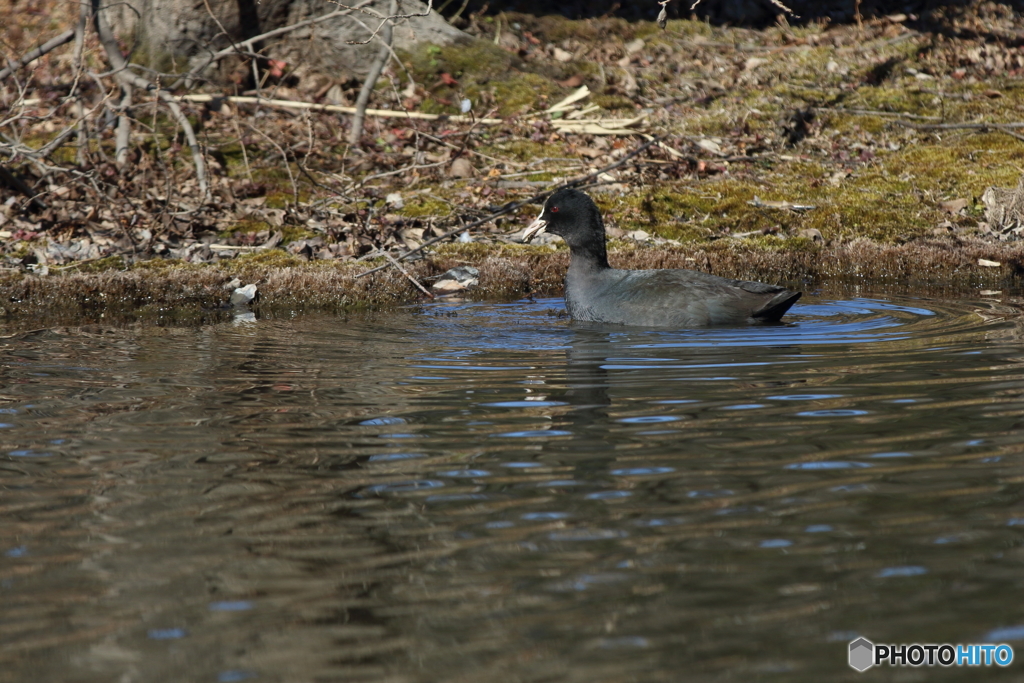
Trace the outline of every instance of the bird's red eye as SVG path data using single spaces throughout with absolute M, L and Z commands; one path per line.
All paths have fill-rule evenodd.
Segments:
M 556 213 L 560 210 L 559 209 L 556 205 L 555 207 L 551 207 L 550 210 L 551 213 Z

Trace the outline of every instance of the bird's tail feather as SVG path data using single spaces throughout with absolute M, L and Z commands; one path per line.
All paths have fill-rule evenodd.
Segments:
M 802 292 L 794 292 L 786 290 L 781 292 L 771 299 L 761 307 L 752 313 L 752 318 L 762 322 L 775 322 L 781 319 L 784 314 L 788 311 L 790 307 L 798 301 L 802 295 Z

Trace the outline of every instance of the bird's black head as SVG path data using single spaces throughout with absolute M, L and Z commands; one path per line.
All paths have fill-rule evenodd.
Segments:
M 578 190 L 567 188 L 556 192 L 548 198 L 540 215 L 528 228 L 524 236 L 526 241 L 543 231 L 562 236 L 574 256 L 596 259 L 600 265 L 607 265 L 605 246 L 605 230 L 599 209 L 588 195 Z

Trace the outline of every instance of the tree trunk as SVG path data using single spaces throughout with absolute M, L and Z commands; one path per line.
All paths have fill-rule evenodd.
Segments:
M 203 66 L 214 52 L 266 32 L 343 9 L 345 5 L 362 8 L 348 14 L 305 26 L 267 40 L 255 47 L 265 56 L 344 79 L 351 77 L 363 79 L 380 47 L 378 39 L 369 40 L 388 10 L 388 0 L 348 0 L 343 4 L 320 0 L 128 0 L 120 3 L 111 3 L 106 15 L 126 47 L 135 46 L 133 59 L 160 70 L 179 72 Z M 394 48 L 408 50 L 420 43 L 444 45 L 470 39 L 432 10 L 428 15 L 396 19 L 393 30 Z M 424 13 L 426 5 L 418 0 L 399 0 L 399 15 Z

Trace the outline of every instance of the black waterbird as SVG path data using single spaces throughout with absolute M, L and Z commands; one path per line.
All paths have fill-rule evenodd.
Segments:
M 524 233 L 524 242 L 545 231 L 561 236 L 570 248 L 571 258 L 565 281 L 566 306 L 573 320 L 600 322 L 633 326 L 687 328 L 717 325 L 733 325 L 777 322 L 800 297 L 802 293 L 763 283 L 729 279 L 687 269 L 626 270 L 612 268 L 607 261 L 605 231 L 600 211 L 589 196 L 577 189 L 561 189 L 548 198 L 541 213 Z

